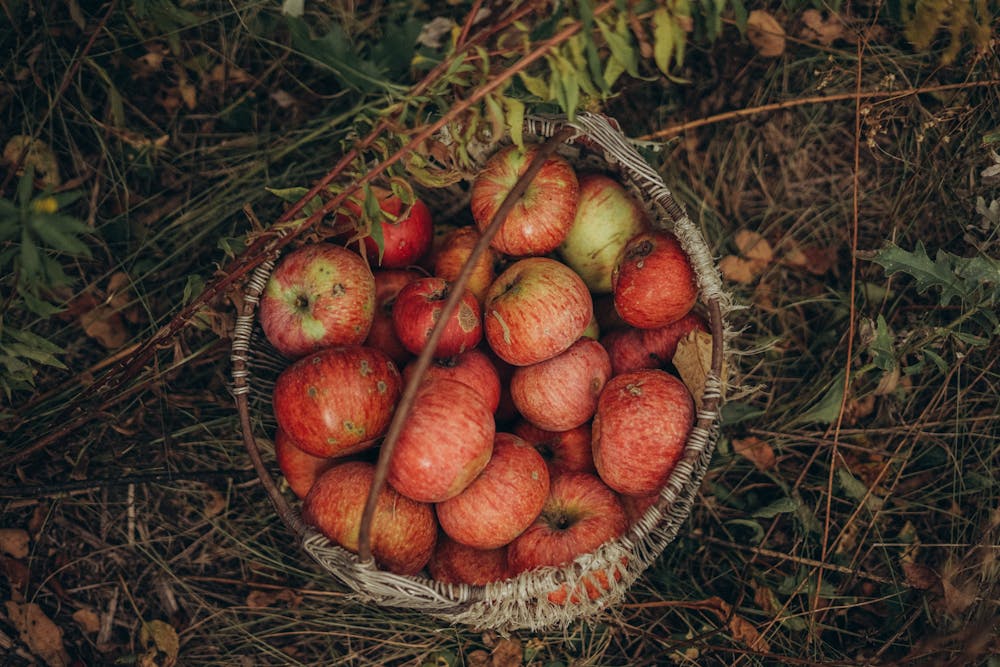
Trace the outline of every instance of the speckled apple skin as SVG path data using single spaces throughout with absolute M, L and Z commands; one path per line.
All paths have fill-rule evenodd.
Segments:
M 499 432 L 494 439 L 493 453 L 485 468 L 467 488 L 455 497 L 436 505 L 437 516 L 442 529 L 453 539 L 466 545 L 480 549 L 495 549 L 509 543 L 529 526 L 540 513 L 549 493 L 549 474 L 545 461 L 530 443 L 513 434 Z
M 547 462 L 551 476 L 564 472 L 585 472 L 596 474 L 591 451 L 591 429 L 589 423 L 566 431 L 556 432 L 541 429 L 527 421 L 523 420 L 514 425 L 513 432 L 532 444 Z
M 644 232 L 631 239 L 623 250 L 622 256 L 612 275 L 614 306 L 623 320 L 634 327 L 645 329 L 661 327 L 679 319 L 691 310 L 697 299 L 697 286 L 695 273 L 687 256 L 676 237 L 665 232 Z
M 406 285 L 398 293 L 393 309 L 393 322 L 395 333 L 404 347 L 415 355 L 422 351 L 439 319 L 451 288 L 445 279 L 434 277 L 424 277 Z M 473 348 L 482 340 L 483 332 L 481 309 L 478 301 L 470 290 L 465 290 L 461 299 L 446 323 L 434 353 L 434 358 L 447 358 Z
M 556 249 L 566 236 L 574 221 L 578 202 L 579 184 L 574 168 L 562 157 L 555 155 L 547 159 L 520 199 L 513 207 L 490 244 L 500 252 L 513 257 L 546 254 Z M 470 205 L 473 217 L 480 232 L 484 231 L 521 174 L 525 172 L 538 150 L 538 146 L 529 146 L 523 150 L 515 146 L 510 146 L 499 151 L 489 159 L 477 176 L 471 189 Z
M 510 390 L 515 406 L 525 419 L 543 429 L 550 431 L 565 431 L 579 426 L 590 420 L 596 409 L 598 396 L 613 372 L 608 354 L 602 345 L 593 339 L 581 338 L 563 352 L 550 359 L 531 365 L 517 368 L 512 376 Z
M 374 444 L 373 440 L 383 435 L 388 426 L 402 389 L 400 372 L 384 352 L 369 347 L 351 346 L 325 349 L 302 358 L 285 369 L 279 376 L 273 389 L 272 406 L 279 425 L 301 449 L 316 456 L 335 457 L 360 451 Z
M 418 388 L 412 408 L 403 426 L 388 466 L 388 481 L 401 493 L 417 501 L 433 503 L 444 501 L 461 493 L 486 466 L 492 453 L 495 427 L 492 413 L 483 399 L 474 389 L 454 380 L 438 379 L 423 384 Z
M 656 492 L 662 487 L 682 454 L 694 420 L 694 403 L 689 391 L 681 381 L 666 372 L 654 369 L 625 373 L 610 379 L 600 397 L 592 426 L 592 442 L 595 465 L 602 480 L 614 490 L 626 495 L 641 496 Z
M 381 567 L 396 574 L 415 575 L 423 569 L 433 553 L 438 533 L 438 529 L 432 506 L 405 498 L 389 486 L 384 486 L 378 497 L 371 532 L 372 556 Z M 363 462 L 348 462 L 331 467 L 318 478 L 303 502 L 302 518 L 305 523 L 314 527 L 332 541 L 355 554 L 358 550 L 361 518 L 374 476 L 374 465 Z

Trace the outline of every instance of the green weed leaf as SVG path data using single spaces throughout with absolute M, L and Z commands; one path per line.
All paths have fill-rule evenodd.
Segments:
M 800 424 L 814 423 L 827 424 L 833 423 L 838 417 L 844 394 L 844 387 L 843 372 L 839 372 L 832 383 L 821 398 L 806 412 L 795 419 L 793 423 Z
M 752 515 L 755 518 L 773 518 L 779 514 L 795 512 L 799 506 L 799 502 L 791 498 L 786 497 L 775 501 L 755 511 Z
M 967 303 L 985 298 L 993 302 L 998 300 L 1000 289 L 1000 261 L 981 255 L 968 258 L 961 257 L 939 250 L 934 261 L 930 258 L 922 242 L 918 241 L 915 250 L 911 252 L 890 243 L 874 254 L 870 259 L 883 267 L 888 276 L 900 272 L 915 278 L 918 293 L 925 293 L 933 288 L 940 291 L 940 305 L 948 305 L 954 298 Z M 985 286 L 992 286 L 992 292 L 983 292 Z

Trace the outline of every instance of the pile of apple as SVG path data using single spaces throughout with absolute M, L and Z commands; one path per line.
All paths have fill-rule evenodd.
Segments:
M 694 403 L 687 387 L 668 369 L 678 341 L 693 329 L 708 330 L 703 319 L 692 312 L 697 295 L 694 271 L 675 237 L 651 228 L 645 211 L 612 176 L 577 172 L 564 158 L 549 157 L 474 268 L 458 307 L 448 320 L 392 454 L 372 525 L 371 550 L 378 565 L 391 572 L 409 575 L 425 572 L 439 581 L 483 585 L 542 566 L 564 564 L 623 534 L 653 503 L 681 455 L 694 420 Z M 378 194 L 389 219 L 381 224 L 383 250 L 369 236 L 347 247 L 330 242 L 305 245 L 285 255 L 273 271 L 259 304 L 259 319 L 268 341 L 292 362 L 280 373 L 273 390 L 276 459 L 291 489 L 303 500 L 302 519 L 338 545 L 357 553 L 360 518 L 375 474 L 374 458 L 407 382 L 462 268 L 482 233 L 538 148 L 503 148 L 482 168 L 471 189 L 472 224 L 455 228 L 435 244 L 430 212 L 419 200 L 408 207 L 387 190 Z M 584 594 L 596 597 L 609 587 L 607 577 L 596 577 L 581 591 L 556 590 L 548 597 L 557 604 Z M 361 211 L 352 203 L 338 215 L 357 218 Z

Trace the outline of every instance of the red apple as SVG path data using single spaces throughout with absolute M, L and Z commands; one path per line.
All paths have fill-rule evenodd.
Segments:
M 647 214 L 639 202 L 631 196 L 619 182 L 608 176 L 596 172 L 579 175 L 579 198 L 575 219 L 566 237 L 559 246 L 559 252 L 564 261 L 579 274 L 592 292 L 608 293 L 612 291 L 612 273 L 627 242 L 648 227 Z
M 621 500 L 630 526 L 634 524 L 645 515 L 646 511 L 659 500 L 659 491 L 643 496 L 632 496 L 622 495 Z
M 514 433 L 532 444 L 545 460 L 548 465 L 551 477 L 562 472 L 585 472 L 596 474 L 591 448 L 591 427 L 586 424 L 563 432 L 554 432 L 541 429 L 527 421 L 522 421 L 513 426 Z
M 450 538 L 442 532 L 438 537 L 437 545 L 427 567 L 432 579 L 446 583 L 480 586 L 507 578 L 507 546 L 484 550 L 466 546 Z
M 515 366 L 525 366 L 549 359 L 568 349 L 582 334 L 590 322 L 593 312 L 591 295 L 582 280 L 567 266 L 553 259 L 534 257 L 517 261 L 505 270 L 489 288 L 484 304 L 484 323 L 486 338 L 490 346 L 500 358 Z
M 596 409 L 597 399 L 613 371 L 608 354 L 601 344 L 591 338 L 581 338 L 565 351 L 547 360 L 528 366 L 517 367 L 511 379 L 510 390 L 516 408 L 526 419 L 540 428 L 550 431 L 565 431 L 579 426 L 590 420 Z
M 443 306 L 450 293 L 450 284 L 442 278 L 426 277 L 414 281 L 403 287 L 398 294 L 393 309 L 393 323 L 395 332 L 403 346 L 414 355 L 421 352 L 440 317 Z M 463 297 L 448 321 L 434 353 L 435 358 L 451 357 L 473 348 L 481 341 L 483 332 L 480 304 L 469 290 L 465 290 Z
M 413 200 L 412 205 L 408 206 L 396 195 L 389 190 L 374 186 L 372 189 L 386 218 L 378 223 L 384 247 L 379 258 L 379 246 L 373 235 L 369 233 L 363 236 L 365 255 L 372 264 L 384 268 L 402 268 L 416 264 L 430 249 L 433 233 L 433 225 L 430 212 L 425 203 L 418 199 Z M 351 222 L 356 228 L 362 215 L 361 205 L 349 199 L 345 205 L 346 213 L 341 213 L 337 223 Z
M 579 556 L 593 551 L 606 542 L 622 535 L 628 527 L 626 516 L 618 496 L 597 477 L 591 474 L 566 472 L 552 478 L 549 495 L 539 517 L 508 546 L 508 563 L 513 575 L 545 565 L 557 566 L 567 564 Z
M 466 545 L 480 549 L 494 549 L 506 545 L 525 530 L 539 515 L 549 493 L 549 475 L 545 461 L 532 445 L 517 436 L 507 433 L 496 433 L 492 455 L 486 466 L 471 484 L 456 496 L 437 504 L 436 511 L 441 528 L 451 538 Z
M 708 325 L 701 316 L 693 312 L 689 312 L 678 320 L 663 327 L 655 329 L 640 329 L 642 342 L 649 355 L 657 360 L 657 367 L 662 367 L 673 359 L 679 341 L 692 331 L 697 330 L 705 332 L 709 331 Z
M 371 548 L 374 559 L 381 567 L 396 574 L 415 575 L 423 569 L 432 555 L 436 541 L 438 530 L 432 506 L 411 500 L 401 495 L 389 486 L 384 486 L 378 496 L 371 529 Z M 348 462 L 333 466 L 318 478 L 303 502 L 302 518 L 305 523 L 315 528 L 333 542 L 354 553 L 358 552 L 361 519 L 374 476 L 375 466 L 365 462 Z
M 657 492 L 665 483 L 684 450 L 688 436 L 694 422 L 694 403 L 689 391 L 680 380 L 661 370 L 641 370 L 616 376 L 608 382 L 600 397 L 592 426 L 592 442 L 595 465 L 602 480 L 613 489 L 625 495 L 642 496 Z
M 259 304 L 259 320 L 266 337 L 279 352 L 291 358 L 298 358 L 324 347 L 361 344 L 368 335 L 374 314 L 375 286 L 373 275 L 362 258 L 346 249 L 329 243 L 317 243 L 300 247 L 284 256 L 273 271 L 266 285 Z
M 333 459 L 315 456 L 303 450 L 288 437 L 284 430 L 279 427 L 276 431 L 274 441 L 275 454 L 278 465 L 290 488 L 300 499 L 305 497 L 318 476 L 332 465 Z
M 666 232 L 643 232 L 630 240 L 623 250 L 621 258 L 613 273 L 613 291 L 615 308 L 625 322 L 638 328 L 650 329 L 664 326 L 678 320 L 691 310 L 697 299 L 697 286 L 695 273 L 689 259 L 676 237 Z
M 451 282 L 456 280 L 480 238 L 480 234 L 474 226 L 469 225 L 454 229 L 442 240 L 441 245 L 434 253 L 432 274 Z M 489 287 L 495 278 L 495 265 L 498 259 L 497 252 L 489 246 L 473 268 L 466 287 L 475 295 L 478 301 L 482 302 Z
M 422 277 L 421 273 L 412 270 L 392 269 L 382 269 L 374 272 L 376 292 L 374 317 L 368 337 L 364 344 L 383 351 L 401 368 L 412 358 L 412 354 L 398 341 L 392 321 L 392 311 L 399 291 L 408 284 Z
M 543 255 L 556 249 L 566 236 L 573 222 L 576 211 L 579 187 L 574 169 L 564 158 L 555 155 L 547 159 L 520 199 L 501 225 L 491 245 L 502 253 L 513 256 Z M 499 151 L 490 158 L 474 180 L 471 192 L 471 208 L 478 230 L 484 231 L 521 174 L 525 172 L 538 150 L 538 146 L 529 146 L 522 150 L 513 145 Z
M 385 353 L 372 348 L 352 346 L 339 348 L 327 348 L 294 362 L 278 376 L 273 390 L 272 407 L 278 424 L 301 449 L 316 456 L 329 457 L 341 456 L 365 449 L 387 429 L 402 387 L 399 371 Z
M 495 365 L 483 351 L 473 348 L 453 357 L 435 360 L 428 368 L 424 376 L 424 381 L 439 378 L 451 379 L 467 385 L 476 390 L 483 398 L 492 412 L 496 411 L 500 400 L 501 390 L 500 379 Z M 406 366 L 403 371 L 403 382 L 410 382 L 415 368 L 415 361 Z
M 487 464 L 492 453 L 495 428 L 492 413 L 483 398 L 471 387 L 451 379 L 437 379 L 420 385 L 413 406 L 402 429 L 388 467 L 388 480 L 400 493 L 420 502 L 442 502 L 459 494 L 475 479 Z
M 627 326 L 623 328 L 614 330 L 604 335 L 600 341 L 605 348 L 609 356 L 613 375 L 617 375 L 638 370 L 658 368 L 660 364 L 659 359 L 650 354 L 643 341 L 642 330 Z
M 499 377 L 501 390 L 497 408 L 494 412 L 495 420 L 498 425 L 506 425 L 519 418 L 518 414 L 510 394 L 510 380 L 516 367 L 503 360 L 487 345 L 484 350 L 496 369 Z

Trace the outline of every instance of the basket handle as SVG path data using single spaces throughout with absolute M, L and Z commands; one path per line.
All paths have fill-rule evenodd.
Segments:
M 388 464 L 406 420 L 413 405 L 418 387 L 431 363 L 433 355 L 448 320 L 461 299 L 474 267 L 491 242 L 509 213 L 518 202 L 547 159 L 555 152 L 557 148 L 576 132 L 572 127 L 564 126 L 543 143 L 539 147 L 524 173 L 520 176 L 484 231 L 456 279 L 452 284 L 449 295 L 443 306 L 439 317 L 423 349 L 414 364 L 414 373 L 404 390 L 380 450 L 372 483 L 362 516 L 359 533 L 359 560 L 363 563 L 371 561 L 371 528 L 378 497 L 384 485 L 388 472 Z

